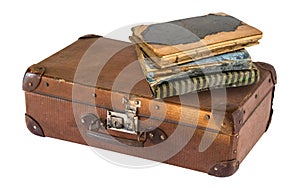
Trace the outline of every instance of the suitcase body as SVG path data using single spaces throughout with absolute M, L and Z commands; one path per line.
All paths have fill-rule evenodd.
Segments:
M 26 101 L 26 120 L 27 128 L 35 135 L 50 137 L 92 146 L 187 168 L 204 172 L 211 175 L 223 177 L 232 175 L 238 169 L 239 165 L 269 126 L 272 114 L 272 103 L 276 79 L 275 69 L 271 65 L 264 63 L 255 63 L 260 71 L 260 81 L 253 85 L 227 89 L 220 89 L 155 100 L 139 66 L 134 46 L 128 43 L 105 38 L 94 35 L 89 35 L 80 38 L 74 43 L 39 63 L 29 67 L 24 76 L 23 85 Z

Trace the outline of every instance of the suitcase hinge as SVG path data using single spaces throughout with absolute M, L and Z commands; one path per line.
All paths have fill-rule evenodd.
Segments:
M 123 97 L 122 99 L 122 103 L 123 105 L 124 103 L 125 107 L 124 113 L 117 112 L 111 111 L 107 111 L 107 128 L 112 129 L 118 131 L 125 132 L 133 134 L 137 134 L 139 132 L 138 121 L 137 111 L 141 106 L 141 101 L 137 100 L 131 100 L 127 97 Z

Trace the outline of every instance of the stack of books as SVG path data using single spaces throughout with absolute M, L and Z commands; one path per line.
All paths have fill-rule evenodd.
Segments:
M 262 32 L 255 28 L 233 17 L 223 13 L 216 13 L 203 16 L 184 19 L 169 22 L 147 25 L 140 25 L 132 28 L 133 35 L 129 37 L 131 41 L 136 44 L 136 49 L 141 67 L 154 95 L 155 98 L 163 98 L 198 91 L 227 87 L 236 87 L 249 85 L 259 81 L 259 71 L 252 62 L 250 55 L 244 48 L 253 45 L 258 44 L 258 40 L 262 38 Z

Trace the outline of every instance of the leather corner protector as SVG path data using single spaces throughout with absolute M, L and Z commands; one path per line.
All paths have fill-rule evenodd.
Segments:
M 271 74 L 272 80 L 274 84 L 274 86 L 277 82 L 277 76 L 275 68 L 271 65 L 266 63 L 260 62 L 256 62 L 256 66 L 257 65 L 262 69 L 269 71 Z
M 92 34 L 89 34 L 82 36 L 77 39 L 82 39 L 95 38 L 99 38 L 103 36 Z
M 235 159 L 232 160 L 224 161 L 219 162 L 212 167 L 211 167 L 209 172 L 207 173 L 210 175 L 212 175 L 218 177 L 227 177 L 232 175 L 238 170 L 239 166 L 239 161 L 238 161 Z
M 25 118 L 27 127 L 29 131 L 33 134 L 38 136 L 45 137 L 43 130 L 37 121 L 30 116 L 26 114 L 25 113 Z
M 29 68 L 28 69 L 25 74 L 23 80 L 23 90 L 26 91 L 32 91 L 36 89 L 40 83 L 42 77 L 45 71 L 45 68 L 37 65 L 34 65 Z

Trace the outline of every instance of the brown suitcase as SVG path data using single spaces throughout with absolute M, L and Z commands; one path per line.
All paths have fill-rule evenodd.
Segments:
M 233 175 L 245 157 L 269 126 L 272 114 L 272 103 L 276 78 L 275 70 L 270 64 L 255 62 L 260 72 L 260 81 L 253 85 L 227 89 L 219 89 L 167 98 L 160 100 L 153 99 L 151 91 L 138 64 L 134 46 L 131 44 L 94 35 L 87 35 L 60 51 L 39 63 L 29 67 L 24 76 L 23 85 L 26 101 L 26 123 L 29 130 L 36 135 L 56 138 L 109 150 L 205 172 L 211 175 L 223 177 Z

